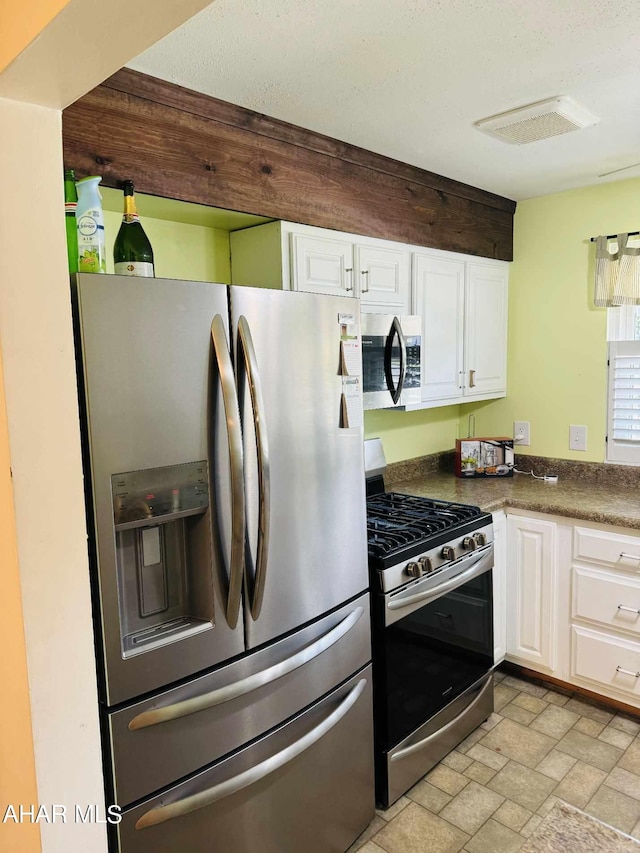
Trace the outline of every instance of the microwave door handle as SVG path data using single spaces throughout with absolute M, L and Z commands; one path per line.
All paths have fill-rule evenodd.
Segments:
M 219 783 L 208 789 L 195 793 L 171 803 L 154 807 L 140 817 L 135 824 L 135 829 L 140 830 L 169 821 L 210 805 L 256 783 L 290 762 L 325 736 L 344 718 L 359 699 L 367 683 L 365 678 L 358 681 L 336 708 L 323 720 L 298 740 L 261 762 L 231 778 Z
M 398 316 L 394 316 L 385 346 L 385 375 L 388 389 L 391 395 L 394 404 L 398 403 L 403 389 L 406 371 L 406 342 Z M 393 341 L 396 336 L 398 339 L 400 350 L 400 373 L 397 385 L 394 384 L 392 372 L 392 357 Z
M 242 315 L 238 321 L 238 363 L 242 357 L 246 370 L 246 375 L 249 386 L 256 441 L 258 468 L 258 486 L 259 496 L 258 529 L 255 576 L 252 599 L 250 604 L 251 616 L 255 620 L 259 617 L 263 601 L 266 580 L 269 546 L 270 520 L 270 461 L 264 402 L 261 381 L 253 342 L 248 322 Z
M 239 619 L 244 565 L 245 519 L 243 471 L 243 450 L 238 401 L 234 374 L 223 318 L 219 314 L 214 317 L 211 327 L 211 335 L 221 386 L 227 430 L 229 455 L 231 491 L 231 516 L 232 520 L 231 545 L 228 574 L 228 592 L 226 612 L 226 618 L 230 628 L 235 628 Z

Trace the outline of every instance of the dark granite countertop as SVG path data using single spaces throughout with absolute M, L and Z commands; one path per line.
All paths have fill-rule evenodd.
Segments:
M 512 477 L 499 479 L 462 479 L 446 471 L 434 470 L 421 459 L 389 466 L 385 479 L 387 491 L 398 491 L 427 497 L 476 505 L 487 511 L 493 511 L 506 507 L 551 514 L 640 530 L 640 470 L 634 468 L 625 478 L 625 470 L 611 470 L 611 466 L 588 465 L 591 471 L 582 463 L 565 467 L 556 460 L 545 460 L 546 464 L 537 463 L 536 473 L 558 473 L 558 483 L 547 483 L 525 474 L 516 474 Z M 532 465 L 525 465 L 523 470 L 528 470 Z

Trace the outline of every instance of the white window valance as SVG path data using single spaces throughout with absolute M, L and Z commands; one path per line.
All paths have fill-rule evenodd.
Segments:
M 610 239 L 605 236 L 596 237 L 595 291 L 594 300 L 596 306 L 607 307 L 626 305 L 640 305 L 640 246 L 628 247 L 628 233 L 622 233 L 615 238 L 617 245 L 615 251 L 609 251 Z

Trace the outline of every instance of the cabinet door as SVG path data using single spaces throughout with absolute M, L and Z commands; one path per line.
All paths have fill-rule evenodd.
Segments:
M 422 317 L 422 367 L 421 398 L 423 402 L 442 400 L 453 402 L 462 397 L 463 369 L 464 293 L 465 265 L 463 261 L 441 259 L 427 254 L 413 253 L 413 266 L 414 311 Z
M 506 618 L 507 606 L 506 583 L 507 556 L 506 551 L 506 517 L 503 511 L 493 512 L 494 548 L 493 591 L 494 639 L 494 661 L 496 666 L 505 659 L 507 645 L 507 633 Z
M 410 314 L 410 297 L 409 252 L 401 249 L 364 245 L 355 245 L 355 278 L 356 294 L 361 297 L 361 311 Z
M 466 378 L 464 395 L 468 397 L 506 394 L 507 318 L 508 268 L 504 263 L 494 266 L 490 264 L 468 262 L 467 269 L 465 351 L 465 370 Z
M 557 526 L 555 522 L 508 515 L 507 520 L 507 655 L 509 659 L 537 670 L 552 673 L 556 668 L 556 575 L 557 553 Z
M 351 241 L 297 234 L 291 234 L 292 284 L 294 290 L 342 296 L 354 296 L 353 247 Z

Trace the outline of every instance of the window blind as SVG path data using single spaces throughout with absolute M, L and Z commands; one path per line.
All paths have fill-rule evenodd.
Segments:
M 640 464 L 640 341 L 611 342 L 609 352 L 609 390 L 607 459 L 610 461 Z

